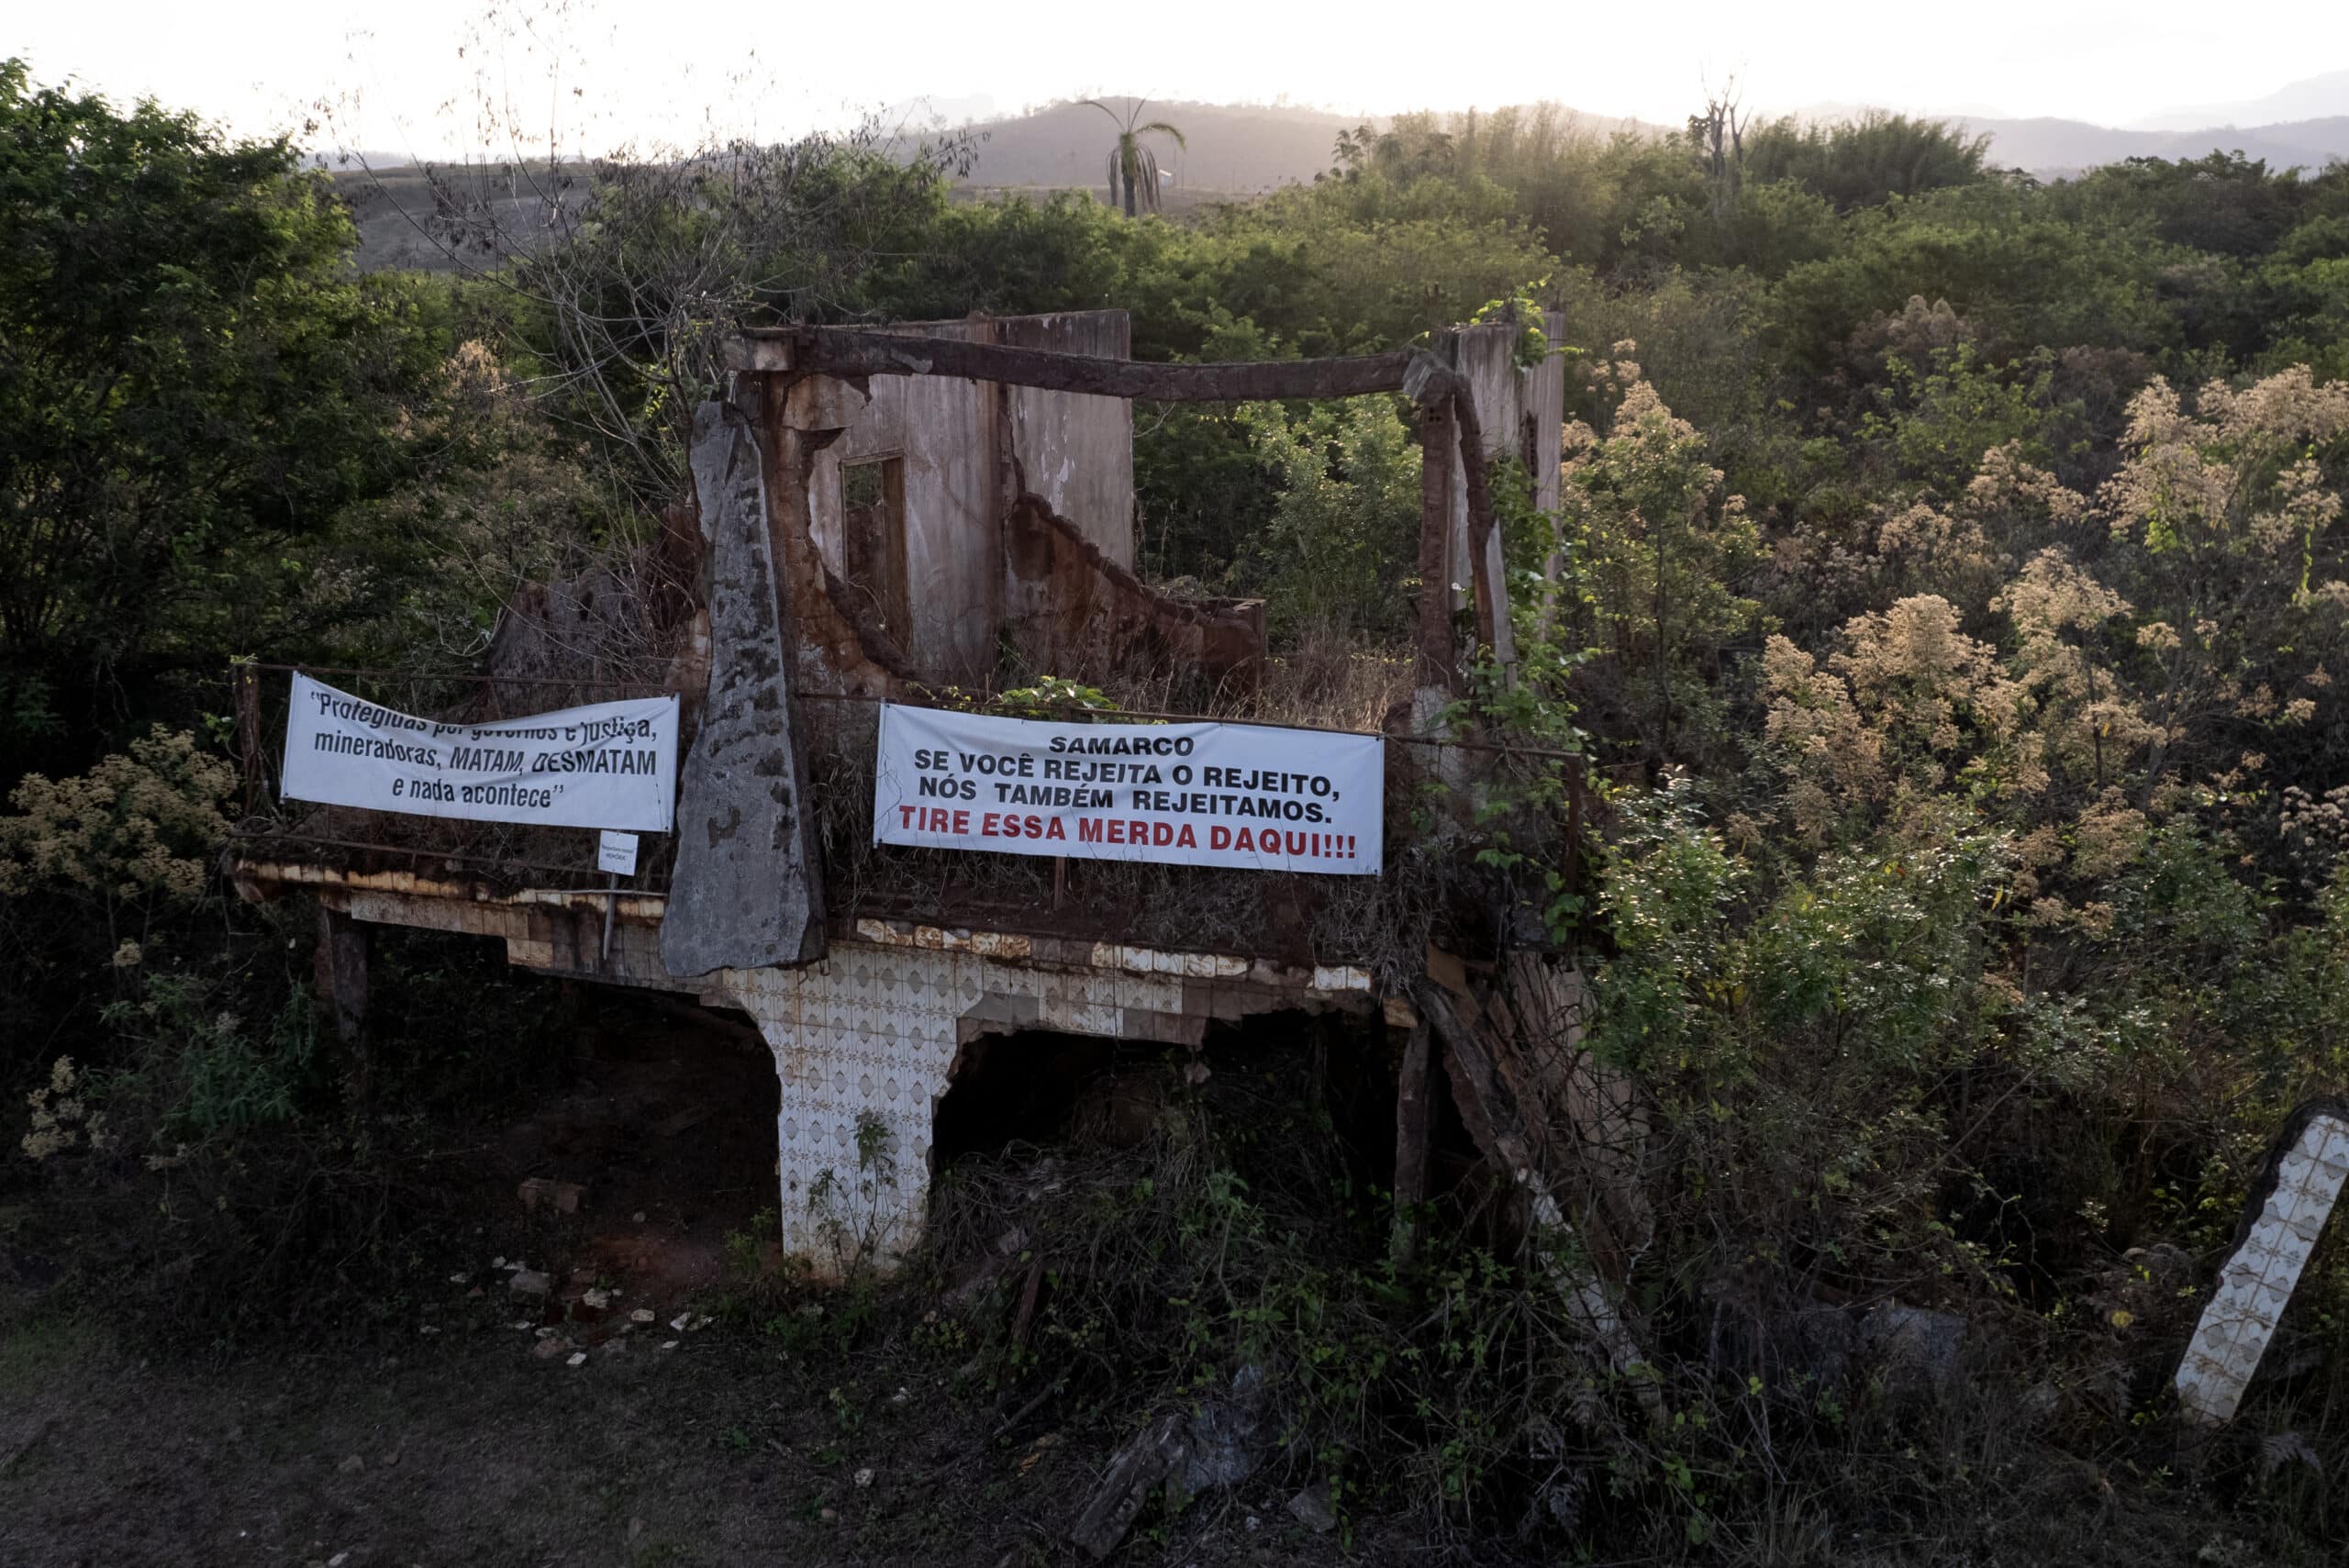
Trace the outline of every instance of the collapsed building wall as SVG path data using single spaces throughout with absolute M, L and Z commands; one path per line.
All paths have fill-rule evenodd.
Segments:
M 1423 660 L 1441 681 L 1459 666 L 1447 583 L 1476 585 L 1481 617 L 1493 619 L 1500 578 L 1484 462 L 1500 452 L 1530 456 L 1535 501 L 1553 500 L 1563 382 L 1558 361 L 1519 366 L 1515 326 L 1467 328 L 1417 350 L 1362 360 L 1230 366 L 1133 366 L 1122 312 L 1099 312 L 839 335 L 829 342 L 880 369 L 830 361 L 823 336 L 750 343 L 734 389 L 696 418 L 697 547 L 706 579 L 675 658 L 676 679 L 698 684 L 675 818 L 694 842 L 667 894 L 457 882 L 412 856 L 405 872 L 246 854 L 236 874 L 248 897 L 314 892 L 336 935 L 327 950 L 364 970 L 359 927 L 385 922 L 503 938 L 513 963 L 550 974 L 672 990 L 751 1014 L 774 1053 L 782 1089 L 777 1167 L 785 1250 L 834 1263 L 846 1224 L 859 1251 L 894 1257 L 918 1235 L 927 1187 L 930 1118 L 964 1045 L 978 1035 L 1028 1029 L 1197 1044 L 1208 1023 L 1286 1007 L 1381 1014 L 1369 967 L 1317 937 L 1317 899 L 1264 881 L 1210 889 L 1195 867 L 1184 881 L 1250 911 L 1252 939 L 1212 951 L 1192 921 L 1181 944 L 1136 945 L 1136 918 L 1084 926 L 979 917 L 963 873 L 928 879 L 928 919 L 875 919 L 824 884 L 837 831 L 863 841 L 871 822 L 824 821 L 829 797 L 869 785 L 874 704 L 961 680 L 984 686 L 1007 643 L 1035 673 L 1188 672 L 1226 689 L 1263 660 L 1263 605 L 1176 601 L 1132 575 L 1130 397 L 1234 398 L 1384 395 L 1401 390 L 1420 407 L 1430 505 L 1421 535 L 1443 657 Z M 1421 777 L 1411 763 L 1388 767 L 1386 790 L 1410 797 Z
M 1265 612 L 1262 600 L 1186 601 L 1156 592 L 1100 550 L 1076 525 L 1031 494 L 1014 504 L 1004 521 L 1004 627 L 1008 639 L 1030 670 L 1097 684 L 1113 673 L 1196 673 L 1208 693 L 1252 687 L 1264 657 Z
M 1069 520 L 1111 565 L 1130 573 L 1136 562 L 1132 405 L 1127 400 L 1013 385 L 1005 389 L 1012 424 L 1012 445 L 1023 489 L 1041 497 L 1054 514 Z M 1122 308 L 996 318 L 996 341 L 1009 346 L 1080 354 L 1116 361 L 1130 358 L 1130 317 Z

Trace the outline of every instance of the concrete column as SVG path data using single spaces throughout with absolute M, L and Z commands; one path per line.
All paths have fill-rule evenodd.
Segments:
M 778 1207 L 784 1251 L 809 1262 L 822 1277 L 840 1279 L 866 1267 L 889 1271 L 918 1243 L 926 1212 L 933 1114 L 959 1048 L 958 1019 L 983 995 L 977 980 L 949 954 L 850 948 L 806 968 L 723 972 L 724 989 L 756 1022 L 775 1055 L 780 1085 L 778 1121 Z
M 2273 1183 L 2247 1235 L 2219 1277 L 2175 1377 L 2183 1416 L 2195 1426 L 2214 1427 L 2231 1420 L 2253 1379 L 2349 1173 L 2349 1109 L 2332 1102 L 2296 1112 L 2297 1138 L 2273 1162 Z

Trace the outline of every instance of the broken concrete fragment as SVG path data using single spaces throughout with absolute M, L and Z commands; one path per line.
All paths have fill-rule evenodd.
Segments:
M 545 1296 L 551 1293 L 553 1282 L 551 1275 L 543 1272 L 525 1269 L 513 1273 L 508 1281 L 509 1291 L 516 1296 Z
M 821 957 L 825 949 L 821 879 L 802 756 L 794 740 L 784 615 L 770 527 L 763 456 L 750 416 L 739 406 L 710 401 L 695 410 L 690 465 L 710 559 L 707 597 L 712 655 L 700 728 L 690 750 L 680 759 L 676 828 L 677 856 L 660 932 L 661 961 L 671 975 L 691 977 L 717 970 L 797 964 Z
M 1228 1396 L 1207 1402 L 1193 1413 L 1168 1415 L 1127 1443 L 1112 1460 L 1101 1484 L 1070 1531 L 1070 1540 L 1099 1558 L 1115 1549 L 1150 1497 L 1163 1489 L 1167 1514 L 1179 1513 L 1193 1498 L 1208 1491 L 1239 1485 L 1260 1467 L 1270 1446 L 1270 1385 L 1261 1367 L 1252 1363 L 1238 1370 Z
M 2349 1174 L 2349 1103 L 2328 1099 L 2304 1103 L 2288 1121 L 2251 1201 L 2259 1207 L 2242 1227 L 2242 1241 L 2221 1272 L 2175 1377 L 2182 1410 L 2190 1422 L 2213 1427 L 2231 1419 L 2257 1371 L 2293 1292 Z
M 629 1317 L 630 1322 L 634 1324 L 650 1324 L 655 1321 L 656 1314 L 650 1308 L 640 1307 L 631 1310 Z
M 1206 1402 L 1191 1416 L 1186 1435 L 1188 1456 L 1180 1477 L 1185 1498 L 1213 1489 L 1232 1486 L 1248 1478 L 1262 1464 L 1267 1446 L 1263 1438 L 1269 1391 L 1261 1367 L 1251 1363 L 1235 1373 L 1228 1397 Z
M 1097 1561 L 1115 1551 L 1152 1497 L 1182 1473 L 1188 1459 L 1186 1418 L 1179 1414 L 1164 1415 L 1121 1447 L 1112 1458 L 1098 1486 L 1068 1529 L 1068 1540 Z
M 568 1358 L 566 1364 L 574 1368 L 584 1364 L 588 1358 L 584 1351 L 576 1351 Z
M 609 1307 L 612 1292 L 597 1289 L 590 1289 L 584 1293 L 581 1298 L 582 1303 L 591 1310 L 602 1311 Z
M 1911 1307 L 1898 1302 L 1887 1302 L 1875 1308 L 1861 1324 L 1858 1335 L 1860 1352 L 1882 1370 L 1887 1390 L 1901 1397 L 1942 1392 L 1958 1373 L 1966 1339 L 1967 1322 L 1954 1314 Z
M 1328 1533 L 1338 1524 L 1327 1483 L 1318 1483 L 1298 1492 L 1286 1503 L 1287 1510 L 1301 1525 L 1316 1533 Z
M 571 1340 L 558 1337 L 540 1338 L 533 1346 L 532 1353 L 537 1359 L 550 1361 L 569 1353 L 573 1348 Z
M 534 1211 L 543 1205 L 561 1214 L 575 1214 L 580 1208 L 584 1190 L 580 1184 L 556 1181 L 543 1177 L 526 1178 L 518 1187 L 518 1195 L 526 1209 Z

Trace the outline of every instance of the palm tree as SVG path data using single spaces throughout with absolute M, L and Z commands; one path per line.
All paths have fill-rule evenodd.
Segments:
M 1174 125 L 1162 121 L 1136 124 L 1149 99 L 1129 100 L 1129 110 L 1122 116 L 1098 101 L 1087 99 L 1080 102 L 1100 109 L 1119 128 L 1117 140 L 1108 158 L 1107 167 L 1111 204 L 1117 206 L 1119 184 L 1122 180 L 1124 211 L 1130 218 L 1136 217 L 1138 206 L 1156 211 L 1160 196 L 1160 172 L 1154 153 L 1141 139 L 1157 133 L 1169 137 L 1180 148 L 1188 146 L 1182 132 Z

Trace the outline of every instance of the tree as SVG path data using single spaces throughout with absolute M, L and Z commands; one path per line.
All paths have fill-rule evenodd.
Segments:
M 1744 173 L 1746 121 L 1733 77 L 1719 94 L 1709 95 L 1703 114 L 1689 117 L 1687 135 L 1706 179 L 1713 220 L 1719 225 L 1735 212 Z
M 725 345 L 740 328 L 866 316 L 887 272 L 937 258 L 927 241 L 946 208 L 950 183 L 969 171 L 979 137 L 965 131 L 908 140 L 875 114 L 845 128 L 769 142 L 727 128 L 784 88 L 752 52 L 726 77 L 722 99 L 707 105 L 702 131 L 684 142 L 630 139 L 572 84 L 591 68 L 580 0 L 515 0 L 485 8 L 465 28 L 459 57 L 473 61 L 473 82 L 442 108 L 442 135 L 456 155 L 420 171 L 428 204 L 417 201 L 414 172 L 389 181 L 366 171 L 379 200 L 440 250 L 440 261 L 503 304 L 493 358 L 508 365 L 546 422 L 582 441 L 577 457 L 640 516 L 655 515 L 681 495 L 693 408 L 726 386 Z M 320 101 L 318 130 L 349 145 L 360 138 L 355 98 Z
M 1261 589 L 1286 632 L 1330 632 L 1397 639 L 1408 631 L 1408 599 L 1403 581 L 1412 570 L 1420 508 L 1421 464 L 1412 437 L 1386 398 L 1359 398 L 1314 404 L 1297 417 L 1275 403 L 1245 404 L 1237 411 L 1265 473 L 1276 477 L 1280 489 L 1270 518 L 1243 565 L 1251 589 Z
M 1170 137 L 1178 147 L 1187 147 L 1183 132 L 1165 121 L 1137 123 L 1149 100 L 1130 100 L 1123 117 L 1097 100 L 1083 100 L 1109 117 L 1119 129 L 1107 163 L 1111 203 L 1117 205 L 1120 180 L 1123 184 L 1123 208 L 1130 218 L 1137 216 L 1138 206 L 1155 211 L 1159 205 L 1160 171 L 1154 153 L 1143 139 L 1156 134 Z
M 1834 205 L 1841 213 L 1880 205 L 1895 195 L 1915 195 L 1930 190 L 1973 183 L 1984 179 L 1989 139 L 1943 121 L 1871 110 L 1851 120 L 1802 123 L 1789 116 L 1748 128 L 1742 150 L 1745 172 L 1753 181 L 1795 180 Z
M 298 153 L 287 141 L 232 141 L 192 117 L 144 103 L 120 113 L 101 97 L 32 84 L 25 62 L 0 66 L 0 739 L 21 766 L 24 741 L 88 726 L 103 692 L 117 687 L 146 703 L 158 670 L 280 636 L 336 515 L 353 499 L 380 493 L 409 472 L 408 413 L 438 387 L 444 342 L 436 295 L 409 281 L 352 276 L 353 225 L 321 177 L 297 173 Z

